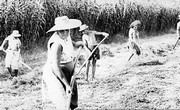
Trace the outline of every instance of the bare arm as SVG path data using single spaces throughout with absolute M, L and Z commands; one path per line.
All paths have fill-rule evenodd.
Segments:
M 86 38 L 88 36 L 84 36 L 84 34 L 82 38 L 83 44 L 84 46 L 86 51 L 90 51 L 92 49 L 89 49 L 88 44 L 88 42 Z
M 82 37 L 83 45 L 87 47 L 88 47 L 88 43 L 86 38 L 84 37 L 87 37 L 83 35 Z
M 100 32 L 94 31 L 94 34 L 97 35 L 101 35 L 105 36 L 105 37 L 109 35 L 108 33 L 104 32 Z
M 65 85 L 66 87 L 70 87 L 70 86 L 63 72 L 59 66 L 59 63 L 61 59 L 60 58 L 62 53 L 61 53 L 63 48 L 62 47 L 61 45 L 57 43 L 53 43 L 51 47 L 52 53 L 53 53 L 51 57 L 52 57 L 52 62 L 51 60 L 52 66 L 52 68 L 54 72 Z
M 4 46 L 8 41 L 8 39 L 6 37 L 5 39 L 2 44 L 1 43 L 0 49 L 1 51 L 4 47 Z
M 78 42 L 72 41 L 74 47 L 80 48 L 78 47 L 83 46 L 84 42 L 83 44 L 83 41 L 76 41 Z
M 137 32 L 137 36 L 136 34 L 138 41 L 139 39 L 139 32 Z
M 19 39 L 19 43 L 17 49 L 18 47 L 18 61 L 20 58 L 21 46 L 21 41 Z

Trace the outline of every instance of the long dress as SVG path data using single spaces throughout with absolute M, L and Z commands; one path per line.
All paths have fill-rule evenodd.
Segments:
M 55 43 L 59 43 L 62 45 L 63 49 L 61 57 L 61 61 L 59 65 L 59 66 L 62 70 L 63 71 L 68 82 L 70 83 L 71 79 L 72 76 L 74 71 L 73 68 L 73 59 L 72 55 L 73 48 L 72 41 L 70 35 L 67 39 L 67 41 L 60 38 L 57 34 L 58 33 L 54 33 L 48 42 L 48 52 L 47 57 L 48 55 L 47 61 L 44 67 L 43 72 L 43 80 L 44 82 L 47 86 L 47 93 L 49 97 L 56 106 L 56 107 L 58 110 L 60 109 L 62 110 L 67 109 L 67 98 L 65 90 L 66 89 L 65 86 L 55 74 L 52 68 L 51 59 L 52 58 L 51 55 L 53 54 L 50 47 L 52 43 L 57 42 Z M 78 105 L 78 100 L 77 87 L 76 80 L 74 85 L 73 92 L 73 93 L 71 101 L 71 109 L 73 109 L 77 107 Z

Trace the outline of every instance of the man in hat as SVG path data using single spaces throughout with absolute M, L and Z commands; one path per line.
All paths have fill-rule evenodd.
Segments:
M 134 55 L 140 55 L 141 53 L 140 48 L 137 42 L 137 38 L 139 41 L 139 37 L 138 26 L 142 23 L 138 20 L 136 20 L 130 24 L 129 36 L 128 43 L 128 49 L 130 50 L 131 54 L 131 55 L 128 60 L 129 61 L 132 57 Z
M 6 53 L 5 61 L 6 67 L 8 70 L 12 78 L 13 77 L 17 77 L 18 73 L 19 66 L 20 54 L 21 46 L 21 42 L 19 38 L 22 35 L 20 35 L 18 30 L 14 30 L 12 33 L 12 34 L 5 38 L 5 39 L 0 47 L 0 50 L 4 50 Z M 4 46 L 7 42 L 8 43 L 8 47 L 5 51 L 4 49 Z
M 86 50 L 88 56 L 90 55 L 93 50 L 97 45 L 98 44 L 96 40 L 96 36 L 94 35 L 101 35 L 105 36 L 105 37 L 109 35 L 108 33 L 103 32 L 99 32 L 91 30 L 89 30 L 87 25 L 85 24 L 81 26 L 80 25 L 80 29 L 79 32 L 80 30 L 83 34 L 82 39 L 84 43 L 84 46 Z M 88 60 L 86 64 L 86 76 L 85 80 L 88 81 L 88 77 L 90 62 L 92 59 L 92 81 L 95 77 L 96 65 L 96 61 L 100 59 L 100 55 L 99 48 L 97 48 L 92 55 Z
M 47 32 L 54 32 L 48 42 L 47 47 L 48 48 L 47 61 L 44 67 L 43 72 L 43 81 L 47 86 L 47 91 L 48 95 L 58 110 L 64 110 L 68 108 L 68 104 L 67 97 L 72 91 L 72 95 L 70 107 L 71 109 L 75 109 L 78 105 L 78 101 L 77 86 L 76 81 L 74 82 L 74 86 L 75 87 L 71 88 L 70 83 L 74 70 L 73 53 L 73 43 L 70 34 L 70 29 L 73 29 L 78 27 L 81 25 L 81 21 L 76 19 L 70 19 L 66 16 L 63 16 L 55 18 L 55 25 Z M 78 43 L 80 44 L 74 45 L 75 46 L 83 46 L 83 43 Z M 75 41 L 74 44 L 76 44 Z

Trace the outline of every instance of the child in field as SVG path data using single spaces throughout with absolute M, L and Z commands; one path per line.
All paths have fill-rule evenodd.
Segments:
M 179 22 L 180 18 L 180 15 L 178 15 L 178 20 L 176 32 L 177 38 L 176 42 L 173 48 L 174 50 L 176 46 L 177 45 L 180 38 L 180 20 Z
M 133 56 L 133 55 L 137 54 L 135 55 L 140 55 L 141 53 L 140 48 L 137 42 L 137 38 L 139 41 L 139 38 L 138 25 L 142 23 L 138 20 L 135 20 L 135 21 L 131 23 L 129 32 L 128 47 L 129 51 L 130 49 L 131 55 L 128 60 L 129 61 Z
M 84 46 L 88 55 L 89 56 L 93 50 L 97 45 L 98 44 L 96 40 L 95 35 L 101 35 L 105 36 L 105 37 L 109 35 L 108 33 L 102 32 L 93 31 L 88 29 L 88 26 L 84 24 L 85 25 L 80 26 L 80 28 L 79 32 L 80 30 L 83 34 L 82 39 L 84 43 Z M 88 81 L 88 77 L 90 62 L 92 59 L 92 81 L 95 77 L 96 66 L 96 62 L 99 58 L 100 60 L 100 57 L 99 48 L 97 48 L 88 60 L 86 64 L 86 76 L 85 80 Z
M 178 20 L 176 34 L 177 32 L 177 39 L 180 39 L 180 15 L 178 15 Z
M 54 33 L 49 40 L 47 45 L 48 51 L 47 61 L 44 67 L 43 72 L 43 80 L 44 82 L 47 86 L 48 95 L 58 110 L 67 110 L 68 106 L 67 98 L 68 94 L 73 93 L 72 95 L 70 107 L 71 109 L 75 109 L 78 105 L 78 96 L 76 80 L 74 83 L 74 88 L 71 88 L 70 83 L 74 71 L 73 52 L 73 43 L 70 34 L 70 29 L 76 28 L 80 26 L 81 25 L 81 21 L 76 19 L 70 19 L 66 16 L 61 16 L 63 17 L 57 17 L 55 20 L 55 25 L 47 32 L 54 32 Z M 82 42 L 75 46 L 83 46 Z M 74 44 L 76 44 L 75 41 Z
M 12 78 L 13 77 L 17 77 L 18 73 L 19 66 L 20 54 L 21 46 L 21 42 L 19 38 L 22 35 L 20 35 L 18 30 L 14 30 L 12 33 L 12 34 L 5 38 L 5 39 L 0 47 L 0 50 L 4 50 L 6 53 L 5 61 L 6 67 L 8 70 Z M 7 42 L 8 43 L 8 47 L 5 51 L 4 49 L 4 46 Z

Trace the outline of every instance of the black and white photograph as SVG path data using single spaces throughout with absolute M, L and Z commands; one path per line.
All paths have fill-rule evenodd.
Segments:
M 180 0 L 0 0 L 0 110 L 102 110 L 129 109 L 149 110 L 166 109 L 180 109 Z

